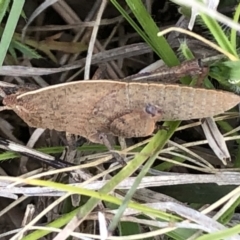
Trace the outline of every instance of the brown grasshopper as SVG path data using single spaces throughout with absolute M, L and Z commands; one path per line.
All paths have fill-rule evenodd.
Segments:
M 162 84 L 154 82 L 147 82 L 155 80 L 174 81 L 185 75 L 203 75 L 206 69 L 201 66 L 201 62 L 197 61 L 190 61 L 175 67 L 169 68 L 164 68 L 150 74 L 148 73 L 139 74 L 129 77 L 124 80 L 98 80 L 82 81 L 60 84 L 40 89 L 35 89 L 29 86 L 20 87 L 5 83 L 1 83 L 0 94 L 3 98 L 3 103 L 4 107 L 0 107 L 0 111 L 7 109 L 13 110 L 17 114 L 31 127 L 44 128 L 53 129 L 83 136 L 92 142 L 105 144 L 109 150 L 113 150 L 107 138 L 109 134 L 126 138 L 137 137 L 143 137 L 151 135 L 154 131 L 156 122 L 168 120 L 185 120 L 211 117 L 224 112 L 238 104 L 240 101 L 240 96 L 228 92 L 198 88 L 169 84 Z M 56 167 L 69 165 L 67 162 L 54 164 L 44 159 L 43 160 Z M 1 140 L 2 145 L 11 150 L 10 146 L 6 140 Z M 123 162 L 119 155 L 113 152 L 112 154 L 118 161 Z M 146 82 L 137 82 L 140 80 Z M 134 83 L 131 79 L 134 78 Z
M 90 80 L 60 84 L 44 88 L 23 93 L 21 91 L 6 96 L 3 100 L 4 107 L 2 109 L 11 109 L 17 114 L 31 127 L 45 128 L 58 130 L 80 135 L 95 143 L 102 143 L 101 133 L 129 138 L 134 137 L 142 137 L 151 135 L 154 131 L 156 122 L 168 120 L 185 120 L 212 117 L 228 110 L 232 108 L 240 102 L 240 96 L 234 94 L 229 92 L 168 84 L 134 82 L 130 82 L 106 80 Z

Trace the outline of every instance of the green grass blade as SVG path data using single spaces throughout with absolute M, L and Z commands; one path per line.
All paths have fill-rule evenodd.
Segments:
M 231 44 L 235 50 L 237 47 L 237 42 L 236 44 L 237 36 L 237 31 L 235 29 L 231 29 L 230 40 Z M 234 20 L 237 24 L 239 22 L 240 10 L 240 4 L 238 4 L 238 5 L 235 12 L 233 19 L 233 22 Z
M 160 30 L 159 29 L 147 11 L 141 0 L 137 0 L 133 1 L 129 0 L 125 0 L 140 24 L 146 34 L 149 38 L 150 41 L 148 42 L 150 45 L 163 61 L 169 66 L 173 66 L 179 64 L 179 61 L 176 56 L 172 49 L 166 40 L 163 36 L 159 37 L 158 38 L 157 34 Z
M 6 55 L 10 44 L 16 27 L 23 8 L 23 6 L 25 2 L 25 0 L 14 0 L 10 12 L 2 37 L 0 47 L 0 66 L 2 66 Z
M 214 233 L 204 235 L 196 239 L 197 240 L 214 240 L 225 239 L 229 239 L 227 238 L 235 235 L 236 235 L 240 233 L 240 226 L 239 224 L 231 228 L 224 230 L 219 231 Z
M 149 170 L 155 161 L 157 154 L 154 156 L 150 157 L 150 158 L 145 165 L 137 177 L 131 188 L 127 193 L 122 203 L 117 212 L 113 218 L 111 224 L 110 222 L 109 229 L 108 227 L 109 232 L 113 232 L 117 226 L 124 212 L 132 198 L 138 186 L 141 182 L 143 177 L 147 174 Z
M 1 0 L 0 3 L 0 22 L 1 24 L 2 20 L 4 17 L 9 7 L 11 0 Z
M 215 40 L 221 48 L 227 51 L 237 57 L 238 57 L 236 50 L 232 45 L 228 38 L 224 32 L 221 27 L 216 20 L 204 14 L 200 14 L 209 31 L 210 31 Z
M 10 45 L 12 47 L 18 50 L 26 57 L 30 59 L 34 58 L 35 59 L 39 59 L 43 57 L 40 55 L 34 50 L 26 45 L 25 45 L 18 41 L 14 40 L 13 39 Z

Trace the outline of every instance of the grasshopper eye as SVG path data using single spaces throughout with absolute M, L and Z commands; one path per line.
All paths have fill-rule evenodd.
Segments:
M 145 109 L 146 113 L 150 114 L 151 115 L 153 116 L 151 117 L 155 117 L 157 115 L 161 115 L 162 111 L 161 110 L 158 106 L 151 104 L 147 104 L 146 108 Z

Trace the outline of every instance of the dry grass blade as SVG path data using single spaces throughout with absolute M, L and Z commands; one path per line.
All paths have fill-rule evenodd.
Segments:
M 225 141 L 224 138 L 217 127 L 217 126 L 213 118 L 207 118 L 201 120 L 203 130 L 206 137 L 210 146 L 215 153 L 225 166 L 227 163 L 227 161 L 231 161 L 231 158 Z
M 26 38 L 25 37 L 26 32 L 28 27 L 35 18 L 42 12 L 50 6 L 59 1 L 60 0 L 47 0 L 39 6 L 32 14 L 27 23 L 22 32 L 22 39 Z
M 29 77 L 34 76 L 47 75 L 62 72 L 71 70 L 79 68 L 84 66 L 86 60 L 84 58 L 82 59 L 74 62 L 65 66 L 57 68 L 38 68 L 34 67 L 14 66 L 16 65 L 10 66 L 4 66 L 0 67 L 0 75 L 5 76 L 13 76 L 17 77 L 24 76 Z M 144 43 L 139 43 L 141 44 L 134 44 L 127 46 L 120 47 L 113 50 L 107 50 L 103 52 L 97 53 L 93 55 L 91 64 L 95 64 L 102 63 L 121 58 L 127 58 L 140 55 L 151 52 L 152 51 L 148 45 Z

